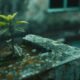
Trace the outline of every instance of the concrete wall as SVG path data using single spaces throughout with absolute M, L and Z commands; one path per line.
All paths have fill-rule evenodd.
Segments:
M 56 30 L 56 31 L 59 30 L 64 30 L 62 29 L 67 30 L 73 30 L 74 28 L 79 29 L 80 21 L 80 14 L 79 10 L 73 11 L 68 11 L 58 12 L 54 12 L 52 13 L 48 12 L 49 6 L 49 0 L 35 0 L 31 1 L 33 0 L 29 0 L 26 13 L 27 19 L 27 20 L 31 21 L 30 25 L 29 25 L 32 30 L 32 33 L 41 33 L 46 34 L 52 32 Z
M 7 13 L 7 12 L 9 13 L 18 12 L 18 17 L 16 18 L 28 20 L 29 22 L 29 23 L 28 27 L 25 27 L 29 29 L 27 30 L 26 28 L 26 31 L 28 31 L 28 33 L 43 34 L 41 35 L 46 34 L 53 34 L 54 31 L 62 30 L 65 29 L 65 30 L 70 29 L 68 30 L 72 29 L 71 30 L 75 29 L 75 30 L 80 28 L 79 26 L 80 24 L 80 12 L 78 11 L 71 11 L 67 12 L 69 11 L 50 13 L 48 12 L 49 4 L 49 0 L 7 0 L 7 2 L 3 0 L 0 0 L 0 13 Z
M 0 13 L 4 13 L 17 12 L 20 14 L 17 14 L 21 16 L 19 17 L 23 17 L 28 19 L 29 20 L 30 20 L 38 22 L 43 22 L 43 20 L 47 18 L 47 21 L 50 22 L 51 22 L 51 20 L 55 22 L 57 21 L 64 20 L 69 20 L 70 19 L 72 21 L 78 20 L 79 21 L 80 16 L 80 12 L 78 11 L 74 12 L 68 11 L 70 12 L 64 11 L 66 12 L 58 12 L 54 13 L 53 11 L 53 13 L 49 13 L 48 11 L 49 7 L 49 0 L 22 0 L 24 1 L 20 0 L 14 0 L 10 1 L 12 0 L 7 0 L 7 2 L 3 1 L 5 0 L 0 0 Z
M 26 13 L 27 14 L 27 18 L 31 20 L 37 21 L 38 22 L 42 22 L 44 19 L 45 18 L 48 7 L 48 0 L 30 0 L 28 5 L 28 9 Z

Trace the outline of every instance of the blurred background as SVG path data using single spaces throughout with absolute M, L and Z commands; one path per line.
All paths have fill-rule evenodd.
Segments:
M 28 21 L 30 23 L 26 25 L 22 25 L 23 29 L 24 27 L 24 31 L 23 35 L 28 34 L 34 34 L 39 35 L 41 36 L 50 38 L 56 40 L 62 41 L 63 43 L 75 46 L 80 47 L 80 0 L 10 0 L 4 1 L 6 0 L 0 0 L 0 14 L 11 14 L 15 12 L 18 12 L 18 14 L 16 19 L 24 20 L 23 19 Z M 22 33 L 20 34 L 19 32 L 19 35 L 22 35 Z

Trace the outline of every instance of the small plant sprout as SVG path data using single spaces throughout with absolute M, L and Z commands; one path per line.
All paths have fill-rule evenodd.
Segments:
M 3 21 L 0 21 L 0 27 L 5 27 L 5 30 L 4 28 L 2 34 L 6 32 L 7 30 L 10 34 L 11 40 L 11 45 L 12 53 L 15 53 L 14 45 L 15 45 L 14 39 L 14 35 L 15 29 L 14 28 L 14 24 L 25 24 L 29 22 L 25 21 L 17 21 L 15 20 L 17 13 L 18 12 L 8 15 L 2 15 L 4 14 L 0 15 L 0 19 Z

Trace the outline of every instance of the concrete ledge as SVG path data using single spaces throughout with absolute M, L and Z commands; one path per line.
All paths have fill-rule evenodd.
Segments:
M 49 39 L 34 35 L 28 35 L 23 38 L 25 41 L 29 41 L 33 43 L 31 44 L 37 44 L 47 49 L 51 49 L 51 52 L 48 52 L 42 53 L 34 57 L 36 59 L 38 60 L 36 61 L 40 61 L 40 63 L 36 63 L 31 65 L 29 65 L 26 67 L 26 71 L 23 71 L 22 76 L 23 75 L 22 78 L 26 78 L 30 80 L 29 77 L 37 75 L 41 73 L 42 72 L 44 72 L 51 69 L 54 69 L 61 66 L 65 65 L 65 64 L 73 62 L 79 59 L 80 59 L 80 55 L 79 52 L 80 54 L 80 49 L 75 47 L 74 47 L 61 43 L 60 42 Z M 42 78 L 41 80 L 43 80 Z M 24 73 L 24 76 L 23 74 Z

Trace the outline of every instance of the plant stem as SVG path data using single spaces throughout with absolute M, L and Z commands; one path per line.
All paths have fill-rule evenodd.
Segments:
M 14 43 L 14 35 L 12 31 L 11 36 L 12 41 L 11 39 L 12 50 L 12 53 L 15 54 Z
M 12 23 L 13 22 L 10 22 L 9 27 L 9 31 L 11 35 L 11 40 L 12 38 L 11 43 L 12 54 L 15 54 L 14 43 L 15 43 L 14 40 L 14 29 Z

